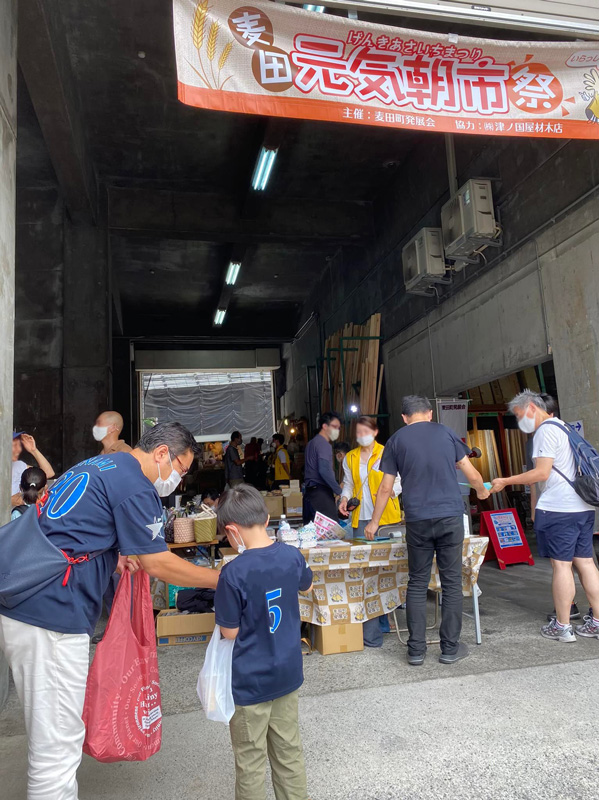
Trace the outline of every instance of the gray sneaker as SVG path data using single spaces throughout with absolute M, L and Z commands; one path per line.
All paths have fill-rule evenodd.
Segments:
M 558 627 L 556 620 L 554 619 L 548 625 L 541 627 L 541 635 L 546 638 L 565 643 L 575 642 L 576 638 L 574 634 L 572 625 L 568 625 L 564 627 Z
M 466 644 L 461 641 L 458 645 L 458 651 L 454 654 L 448 654 L 442 653 L 439 658 L 439 662 L 443 664 L 452 664 L 462 659 L 467 657 L 469 654 L 469 650 Z
M 587 638 L 594 638 L 599 639 L 599 627 L 594 624 L 592 616 L 584 616 L 584 624 L 576 627 L 575 631 L 577 635 Z

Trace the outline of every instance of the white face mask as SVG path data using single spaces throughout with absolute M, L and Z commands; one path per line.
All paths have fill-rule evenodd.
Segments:
M 329 427 L 328 433 L 329 439 L 329 440 L 333 442 L 337 440 L 339 437 L 340 433 L 340 429 Z
M 96 441 L 101 442 L 108 434 L 108 427 L 94 426 L 92 430 L 93 437 Z
M 535 423 L 535 418 L 533 417 L 523 416 L 518 422 L 518 426 L 522 432 L 527 434 L 534 433 L 536 428 Z
M 227 538 L 232 539 L 235 546 L 236 546 L 238 554 L 240 555 L 248 549 L 243 542 L 239 543 L 237 536 L 233 535 L 232 531 L 229 529 L 227 532 Z
M 172 471 L 167 479 L 162 479 L 160 472 L 160 465 L 158 464 L 159 477 L 154 481 L 154 485 L 160 497 L 167 497 L 175 491 L 181 480 L 181 476 L 172 466 L 172 461 L 169 452 L 169 460 Z
M 373 444 L 375 439 L 374 435 L 368 435 L 361 437 L 357 437 L 357 442 L 360 446 L 364 447 L 368 447 Z

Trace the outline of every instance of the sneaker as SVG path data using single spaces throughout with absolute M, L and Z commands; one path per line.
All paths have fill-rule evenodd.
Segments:
M 584 617 L 584 625 L 576 626 L 575 631 L 577 635 L 587 638 L 595 638 L 599 639 L 599 626 L 596 626 L 593 621 L 593 617 L 590 615 Z
M 419 655 L 412 655 L 408 653 L 407 658 L 407 663 L 412 666 L 419 666 L 423 665 L 425 658 L 425 654 Z
M 558 627 L 556 620 L 554 618 L 549 624 L 541 628 L 541 635 L 546 638 L 561 642 L 567 643 L 576 641 L 572 626 L 568 625 L 564 627 Z
M 576 603 L 573 603 L 571 607 L 570 616 L 570 620 L 574 620 L 581 619 L 581 614 Z M 556 613 L 555 608 L 552 613 L 547 616 L 547 620 L 550 622 L 556 618 Z
M 468 646 L 461 642 L 460 641 L 457 652 L 453 654 L 446 654 L 442 653 L 439 658 L 440 663 L 447 664 L 452 664 L 460 660 L 465 658 L 469 655 L 469 651 Z

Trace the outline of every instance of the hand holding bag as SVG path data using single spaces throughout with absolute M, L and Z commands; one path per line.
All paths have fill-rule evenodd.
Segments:
M 197 692 L 207 718 L 207 719 L 228 724 L 235 711 L 235 706 L 232 693 L 232 659 L 235 640 L 221 638 L 220 627 L 216 625 L 206 652 L 204 664 L 198 678 Z
M 134 576 L 133 609 L 131 613 L 131 575 L 127 571 L 121 576 L 115 596 L 109 621 L 103 639 L 98 645 L 89 673 L 83 715 L 86 733 L 83 751 L 102 762 L 129 761 L 144 761 L 159 751 L 161 745 L 162 723 L 161 700 L 152 604 L 147 573 L 140 569 Z

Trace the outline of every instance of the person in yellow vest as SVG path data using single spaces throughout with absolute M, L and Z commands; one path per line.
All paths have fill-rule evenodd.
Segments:
M 351 520 L 353 538 L 363 536 L 365 527 L 371 519 L 379 487 L 383 477 L 380 467 L 384 447 L 376 441 L 378 430 L 375 418 L 363 416 L 358 419 L 356 427 L 356 438 L 359 446 L 348 453 L 343 462 L 344 473 L 342 497 L 339 510 L 346 513 L 348 502 L 351 498 L 356 498 L 361 502 L 352 513 Z M 389 500 L 381 518 L 381 526 L 400 523 L 401 516 L 398 497 L 401 493 L 401 480 L 397 475 L 392 496 Z
M 376 441 L 378 430 L 375 418 L 361 415 L 356 426 L 356 438 L 359 446 L 348 453 L 343 462 L 344 475 L 342 496 L 339 509 L 342 514 L 347 513 L 348 501 L 352 498 L 358 499 L 360 503 L 351 514 L 352 538 L 364 536 L 364 529 L 371 519 L 379 487 L 384 475 L 379 469 L 384 447 Z M 383 633 L 390 631 L 387 615 L 365 621 L 363 626 L 364 644 L 370 647 L 381 647 L 383 643 Z M 401 519 L 398 497 L 401 493 L 401 481 L 397 475 L 393 489 L 393 493 L 386 506 L 381 519 L 381 526 L 398 524 Z M 380 533 L 384 536 L 384 528 Z
M 285 446 L 285 440 L 283 434 L 274 434 L 272 441 L 275 446 L 275 450 L 273 458 L 274 472 L 274 477 L 273 488 L 277 489 L 282 484 L 289 484 L 291 472 L 291 462 L 289 453 Z

